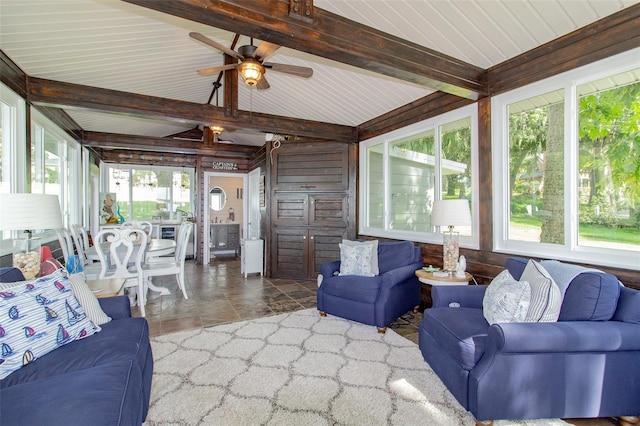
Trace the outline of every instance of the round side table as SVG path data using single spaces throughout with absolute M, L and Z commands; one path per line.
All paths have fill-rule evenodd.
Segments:
M 431 291 L 433 285 L 467 285 L 474 278 L 471 274 L 465 271 L 465 277 L 463 278 L 456 277 L 454 272 L 454 274 L 443 277 L 434 276 L 432 272 L 428 272 L 422 269 L 415 271 L 415 274 L 422 284 L 421 295 L 421 309 L 423 310 L 432 306 Z

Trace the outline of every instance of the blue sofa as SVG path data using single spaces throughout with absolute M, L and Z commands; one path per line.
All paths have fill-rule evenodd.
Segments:
M 130 304 L 126 295 L 99 299 L 101 307 L 113 320 L 101 326 L 101 331 L 84 339 L 75 341 L 60 347 L 12 373 L 0 381 L 0 425 L 58 425 L 62 426 L 77 425 L 141 425 L 146 418 L 149 402 L 153 369 L 153 362 L 147 321 L 143 318 L 131 317 Z M 13 268 L 6 268 L 0 271 L 0 282 L 22 281 L 22 274 Z
M 501 323 L 489 325 L 483 316 L 482 303 L 486 286 L 433 286 L 433 308 L 425 310 L 419 330 L 419 346 L 425 359 L 459 402 L 480 421 L 503 419 L 619 417 L 629 424 L 639 420 L 640 408 L 640 291 L 623 287 L 615 276 L 556 261 L 542 262 L 556 282 L 563 279 L 568 283 L 557 322 L 531 323 Z M 506 265 L 514 279 L 520 278 L 528 259 L 509 258 Z
M 355 275 L 337 275 L 340 270 L 340 259 L 322 264 L 320 269 L 321 281 L 317 294 L 317 308 L 322 315 L 329 314 L 366 324 L 377 326 L 379 332 L 384 333 L 388 325 L 402 315 L 413 309 L 417 309 L 420 303 L 420 284 L 414 272 L 423 267 L 421 250 L 410 241 L 380 242 L 378 246 L 378 257 L 379 275 L 371 277 Z

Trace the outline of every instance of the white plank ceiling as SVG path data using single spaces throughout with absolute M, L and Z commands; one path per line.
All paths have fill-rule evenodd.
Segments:
M 232 33 L 114 0 L 0 0 L 0 48 L 29 76 L 205 104 L 210 96 L 217 75 L 199 76 L 196 69 L 223 65 L 223 56 L 215 50 L 191 39 L 187 34 L 192 31 L 199 32 L 228 47 L 234 37 Z M 314 0 L 314 6 L 484 68 L 490 67 L 634 4 L 640 0 Z M 429 94 L 426 88 L 282 47 L 268 61 L 312 67 L 315 73 L 308 79 L 267 71 L 270 90 L 258 91 L 240 83 L 239 108 L 243 110 L 355 126 Z M 68 110 L 69 114 L 84 130 L 150 136 L 164 136 L 187 130 L 193 126 L 86 111 Z M 230 139 L 240 144 L 257 145 L 264 143 L 264 136 L 237 131 L 222 134 L 220 139 Z M 238 45 L 249 44 L 249 39 L 243 36 Z M 222 106 L 222 91 L 218 97 Z

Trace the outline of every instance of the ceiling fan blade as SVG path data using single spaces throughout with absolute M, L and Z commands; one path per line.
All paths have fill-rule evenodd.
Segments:
M 258 81 L 258 82 L 256 86 L 258 90 L 265 90 L 270 88 L 270 85 L 266 79 L 267 78 L 263 75 L 262 79 Z
M 313 69 L 306 67 L 292 65 L 273 63 L 264 63 L 263 66 L 274 71 L 285 73 L 301 77 L 308 78 L 313 75 Z
M 261 62 L 265 60 L 270 56 L 278 49 L 282 46 L 278 45 L 264 41 L 262 41 L 258 46 L 256 50 L 253 55 L 254 58 L 260 58 Z
M 215 48 L 221 51 L 226 54 L 236 58 L 240 60 L 244 60 L 244 57 L 235 51 L 199 33 L 195 32 L 190 32 L 189 36 L 196 40 Z
M 207 75 L 215 73 L 222 71 L 234 69 L 239 65 L 237 64 L 228 64 L 230 65 L 225 65 L 214 67 L 201 69 L 197 71 L 199 74 L 203 75 Z

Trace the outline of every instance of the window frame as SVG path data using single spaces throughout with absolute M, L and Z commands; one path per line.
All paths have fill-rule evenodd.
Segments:
M 442 244 L 443 238 L 442 228 L 432 232 L 421 232 L 393 229 L 389 229 L 391 195 L 389 178 L 390 174 L 389 155 L 391 145 L 400 139 L 433 130 L 436 138 L 435 157 L 435 172 L 436 182 L 434 186 L 434 199 L 442 199 L 442 141 L 440 131 L 441 126 L 466 118 L 470 118 L 471 138 L 471 196 L 472 236 L 460 235 L 459 241 L 460 247 L 472 249 L 479 249 L 479 186 L 478 132 L 478 104 L 474 103 L 457 109 L 366 140 L 359 143 L 359 185 L 358 234 L 363 235 L 384 238 L 391 238 L 425 243 Z M 367 155 L 368 147 L 383 144 L 383 160 L 384 210 L 383 214 L 384 228 L 372 227 L 368 226 L 369 202 L 368 204 L 369 166 Z
M 578 153 L 579 145 L 578 126 L 579 110 L 577 89 L 580 85 L 639 68 L 636 58 L 640 55 L 640 47 L 630 51 L 589 64 L 496 96 L 491 99 L 492 123 L 492 166 L 493 182 L 492 186 L 494 223 L 493 232 L 494 252 L 538 257 L 638 270 L 640 266 L 640 251 L 583 246 L 578 245 L 578 227 L 579 157 Z M 513 240 L 509 239 L 510 202 L 509 185 L 509 125 L 508 108 L 511 104 L 557 90 L 563 90 L 565 106 L 564 119 L 564 210 L 565 236 L 563 245 L 547 243 Z

